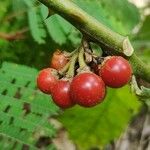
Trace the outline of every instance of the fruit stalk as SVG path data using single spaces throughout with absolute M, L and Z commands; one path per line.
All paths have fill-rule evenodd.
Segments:
M 74 76 L 75 70 L 74 72 L 75 68 L 75 64 L 77 60 L 78 56 L 78 55 L 77 51 L 72 57 L 70 61 L 70 65 L 67 73 L 66 74 L 67 79 L 68 78 L 72 78 Z
M 73 50 L 75 51 L 69 52 L 71 53 L 66 52 L 66 57 L 71 57 L 79 50 L 77 49 Z
M 70 65 L 70 60 L 59 72 L 60 75 L 66 74 L 65 73 L 68 69 Z
M 84 49 L 81 45 L 81 47 L 79 47 L 79 53 L 78 57 L 79 65 L 81 69 L 85 68 L 87 66 L 84 59 Z

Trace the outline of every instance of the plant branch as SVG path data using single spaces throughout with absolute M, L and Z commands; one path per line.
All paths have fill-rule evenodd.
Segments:
M 30 30 L 26 27 L 22 29 L 18 31 L 17 31 L 14 33 L 8 33 L 0 32 L 0 38 L 8 41 L 11 41 L 23 39 L 25 38 L 24 33 L 25 33 Z
M 150 83 L 150 67 L 144 63 L 137 57 L 135 53 L 130 57 L 129 61 L 132 66 L 134 75 L 139 78 L 141 78 L 146 81 Z
M 84 11 L 72 2 L 69 0 L 39 0 L 40 2 L 44 4 L 51 9 L 63 17 L 71 23 L 77 28 L 85 35 L 93 41 L 100 43 L 112 48 L 113 49 L 120 53 L 124 53 L 124 54 L 129 56 L 133 53 L 133 49 L 127 37 L 124 37 L 114 32 L 104 25 L 96 20 L 96 19 L 89 15 Z
M 106 47 L 109 47 L 113 54 L 117 54 L 125 56 L 130 56 L 132 57 L 128 58 L 130 62 L 132 65 L 134 72 L 135 75 L 149 82 L 150 82 L 150 68 L 140 61 L 134 53 L 133 55 L 133 48 L 128 38 L 121 35 L 112 31 L 112 30 L 107 27 L 88 14 L 72 2 L 73 1 L 67 0 L 38 0 L 50 9 L 51 9 L 56 13 L 58 14 L 67 20 L 73 25 L 83 34 L 92 41 L 100 45 L 102 45 Z
M 23 15 L 28 11 L 26 10 L 23 10 L 19 11 L 12 13 L 9 15 L 5 17 L 4 18 L 2 21 L 3 22 L 7 22 L 8 20 L 8 22 L 13 20 L 15 18 L 19 16 L 19 17 Z

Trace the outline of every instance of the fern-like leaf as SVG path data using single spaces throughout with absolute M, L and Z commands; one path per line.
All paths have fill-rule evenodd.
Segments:
M 0 147 L 5 148 L 5 144 L 9 141 L 10 145 L 6 147 L 8 148 L 15 147 L 15 149 L 20 149 L 26 146 L 32 149 L 38 149 L 38 143 L 41 137 L 45 137 L 49 139 L 53 138 L 56 134 L 56 130 L 53 125 L 49 123 L 49 117 L 56 115 L 58 111 L 58 107 L 54 105 L 50 97 L 42 93 L 36 89 L 36 83 L 35 81 L 37 73 L 37 70 L 24 66 L 22 66 L 5 62 L 0 70 L 0 127 L 0 134 L 1 138 L 0 143 Z M 49 149 L 54 149 L 54 146 L 52 144 L 48 144 Z
M 35 41 L 39 43 L 40 44 L 46 43 L 45 42 L 44 38 L 46 37 L 46 32 L 44 28 L 42 19 L 40 15 L 39 13 L 38 15 L 38 8 L 36 7 L 34 7 L 34 1 L 32 1 L 24 0 L 24 1 L 28 7 L 29 8 L 27 14 L 28 14 L 28 18 L 30 30 L 33 37 Z

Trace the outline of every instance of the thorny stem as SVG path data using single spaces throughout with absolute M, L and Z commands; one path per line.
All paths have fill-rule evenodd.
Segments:
M 115 50 L 119 53 L 123 53 L 124 55 L 131 56 L 133 52 L 133 49 L 128 38 L 129 37 L 124 37 L 113 31 L 101 23 L 96 20 L 96 19 L 89 15 L 84 11 L 72 2 L 73 1 L 67 0 L 38 0 L 42 3 L 51 9 L 56 13 L 57 13 L 63 17 L 71 23 L 83 33 L 89 39 L 93 41 L 104 45 L 110 47 Z
M 100 45 L 104 45 L 105 47 L 109 47 L 112 54 L 117 54 L 125 56 L 132 56 L 128 58 L 131 64 L 135 75 L 143 79 L 148 82 L 150 82 L 150 67 L 147 66 L 142 62 L 139 59 L 134 53 L 133 55 L 133 48 L 128 38 L 121 35 L 112 31 L 112 30 L 107 27 L 100 22 L 99 22 L 76 5 L 71 1 L 69 0 L 37 0 L 39 1 L 49 8 L 53 10 L 53 11 L 61 16 L 67 20 L 79 30 L 80 30 L 82 34 L 84 34 L 87 38 Z

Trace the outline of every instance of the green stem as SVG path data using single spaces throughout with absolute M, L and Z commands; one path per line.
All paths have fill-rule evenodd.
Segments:
M 75 70 L 74 72 L 75 68 L 75 64 L 77 60 L 78 56 L 78 53 L 75 53 L 72 57 L 70 61 L 70 65 L 67 73 L 66 74 L 67 78 L 72 78 L 74 76 Z
M 115 54 L 117 53 L 121 55 L 131 56 L 131 58 L 129 58 L 131 65 L 132 63 L 133 70 L 135 75 L 138 76 L 147 81 L 150 82 L 150 67 L 146 66 L 144 63 L 139 60 L 135 54 L 132 55 L 133 51 L 132 45 L 131 44 L 128 38 L 120 35 L 119 34 L 114 32 L 110 29 L 85 12 L 71 1 L 69 0 L 37 0 L 39 1 L 48 7 L 67 20 L 78 29 L 88 38 L 100 45 L 103 45 L 110 48 L 112 53 Z M 140 70 L 137 69 L 141 68 L 140 69 Z
M 150 82 L 150 67 L 149 66 L 144 64 L 136 55 L 137 54 L 133 54 L 129 59 L 129 61 L 132 66 L 134 75 L 137 75 L 135 76 L 140 77 L 144 80 L 148 82 Z
M 87 66 L 84 59 L 84 48 L 82 46 L 80 47 L 79 48 L 78 60 L 80 68 L 82 69 Z
M 71 60 L 58 72 L 63 75 L 69 68 L 71 61 Z M 70 53 L 65 52 L 67 53 L 65 54 L 66 56 L 71 58 L 76 52 L 77 54 L 78 49 L 76 49 Z
M 79 49 L 76 49 L 70 53 L 67 53 L 66 56 L 68 57 L 72 57 L 78 50 Z
M 59 72 L 59 74 L 63 75 L 68 69 L 70 65 L 70 60 Z

